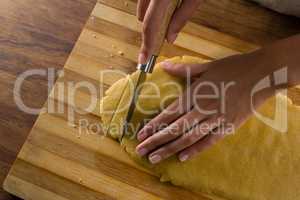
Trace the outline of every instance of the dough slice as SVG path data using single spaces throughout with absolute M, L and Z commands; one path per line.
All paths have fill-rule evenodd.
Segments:
M 100 102 L 100 109 L 102 124 L 102 128 L 105 134 L 107 135 L 110 127 L 111 122 L 115 113 L 116 112 L 121 99 L 126 87 L 127 87 L 128 77 L 119 80 L 115 83 L 107 90 L 106 89 L 105 95 Z

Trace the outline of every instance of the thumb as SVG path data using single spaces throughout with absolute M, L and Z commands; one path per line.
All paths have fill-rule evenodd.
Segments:
M 202 73 L 208 70 L 208 65 L 206 64 L 174 64 L 168 61 L 165 61 L 161 63 L 162 68 L 168 73 L 172 75 L 185 78 L 189 77 L 193 77 L 198 76 Z

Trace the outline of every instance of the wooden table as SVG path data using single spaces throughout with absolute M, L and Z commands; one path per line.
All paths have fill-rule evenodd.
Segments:
M 1 139 L 0 144 L 0 164 L 1 168 L 0 175 L 0 180 L 2 181 L 32 125 L 36 116 L 27 115 L 18 110 L 13 101 L 12 91 L 14 86 L 14 81 L 17 75 L 28 69 L 53 67 L 57 69 L 62 67 L 90 11 L 94 5 L 95 1 L 81 0 L 74 1 L 68 0 L 63 2 L 55 0 L 49 2 L 42 0 L 37 1 L 29 0 L 18 2 L 5 0 L 0 3 L 0 11 L 1 33 L 0 73 L 1 79 L 0 83 L 1 89 L 0 102 L 1 106 L 0 119 L 0 135 Z M 299 20 L 291 17 L 285 17 L 258 7 L 251 3 L 243 1 L 206 1 L 191 20 L 196 23 L 205 25 L 220 31 L 260 45 L 272 42 L 277 39 L 286 37 L 299 32 L 300 28 Z M 23 91 L 25 102 L 32 106 L 39 107 L 43 104 L 47 96 L 46 77 L 35 77 L 25 82 Z M 8 198 L 7 194 L 1 193 L 0 197 Z M 133 13 L 135 8 L 131 8 Z
M 0 181 L 1 185 L 9 169 L 26 138 L 37 116 L 25 114 L 17 108 L 13 100 L 13 95 L 14 81 L 19 74 L 29 69 L 53 67 L 57 69 L 62 68 L 90 13 L 96 2 L 96 0 L 26 0 L 19 1 L 5 0 L 0 0 L 0 87 L 1 91 L 0 98 Z M 42 106 L 47 98 L 47 84 L 46 77 L 33 77 L 26 81 L 21 93 L 29 95 L 24 95 L 24 100 L 27 104 L 38 108 Z M 8 194 L 3 192 L 2 187 L 0 187 L 0 200 L 13 199 Z

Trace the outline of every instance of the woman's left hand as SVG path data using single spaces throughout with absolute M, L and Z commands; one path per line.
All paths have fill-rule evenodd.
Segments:
M 151 163 L 155 164 L 177 153 L 180 161 L 185 161 L 214 144 L 228 134 L 233 133 L 238 128 L 252 115 L 252 111 L 260 105 L 269 97 L 275 94 L 275 87 L 270 87 L 255 93 L 254 87 L 263 79 L 273 73 L 276 69 L 273 57 L 277 53 L 270 53 L 262 49 L 248 54 L 232 56 L 224 59 L 208 63 L 196 65 L 186 65 L 166 63 L 163 64 L 164 68 L 168 73 L 179 76 L 183 76 L 189 70 L 193 76 L 198 78 L 190 85 L 182 96 L 156 117 L 152 120 L 138 133 L 137 138 L 141 142 L 136 149 L 137 153 L 141 156 L 147 155 Z M 204 74 L 202 70 L 207 70 Z

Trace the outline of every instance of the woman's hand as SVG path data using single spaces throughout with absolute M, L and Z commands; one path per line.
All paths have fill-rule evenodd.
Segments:
M 194 81 L 183 95 L 160 114 L 152 120 L 138 133 L 137 138 L 141 142 L 136 149 L 137 153 L 142 156 L 148 155 L 149 161 L 155 164 L 177 153 L 180 161 L 184 161 L 190 158 L 214 144 L 226 135 L 231 133 L 238 128 L 253 114 L 253 110 L 263 103 L 267 98 L 275 94 L 275 88 L 285 88 L 291 85 L 299 84 L 300 80 L 297 53 L 299 50 L 300 37 L 298 36 L 278 43 L 270 47 L 247 54 L 234 56 L 209 63 L 196 65 L 174 65 L 170 63 L 164 63 L 164 69 L 171 74 L 181 76 L 189 70 L 192 76 L 199 78 Z M 284 67 L 288 67 L 288 74 L 281 74 L 283 78 L 287 78 L 287 82 L 255 92 L 256 87 L 260 81 L 269 76 L 274 81 L 273 73 Z M 200 76 L 199 75 L 203 70 L 208 70 Z
M 143 24 L 143 32 L 142 36 L 143 38 L 142 45 L 139 57 L 139 63 L 146 63 L 153 50 L 155 41 L 157 37 L 157 33 L 159 32 L 163 15 L 167 7 L 171 0 L 139 0 L 138 3 L 137 14 L 138 18 Z M 183 0 L 181 5 L 175 12 L 170 23 L 167 34 L 166 38 L 168 42 L 173 43 L 177 36 L 180 31 L 197 8 L 201 1 L 202 0 Z

